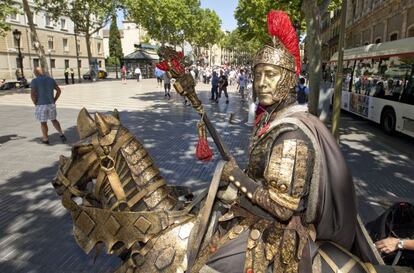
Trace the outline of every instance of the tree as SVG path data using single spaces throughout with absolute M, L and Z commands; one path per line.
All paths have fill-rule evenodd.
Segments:
M 204 47 L 218 42 L 221 34 L 220 27 L 221 22 L 215 11 L 200 8 L 200 0 L 165 0 L 161 1 L 155 0 L 125 0 L 125 4 L 128 15 L 132 19 L 138 24 L 144 27 L 147 31 L 149 36 L 159 41 L 163 44 L 168 43 L 172 45 L 182 45 L 186 41 L 196 48 L 196 52 L 198 47 Z
M 40 64 L 42 69 L 45 74 L 48 74 L 48 66 L 44 48 L 41 44 L 39 40 L 39 39 L 33 19 L 33 14 L 31 10 L 29 5 L 28 0 L 23 0 L 23 8 L 28 20 L 28 24 L 30 29 L 32 43 L 39 58 Z
M 242 39 L 248 41 L 254 39 L 262 44 L 272 44 L 272 40 L 267 31 L 267 15 L 270 10 L 275 9 L 283 10 L 287 12 L 291 18 L 293 22 L 299 22 L 303 19 L 300 13 L 300 8 L 299 1 L 286 1 L 250 0 L 240 0 L 235 12 L 235 17 L 238 23 L 238 29 Z
M 154 0 L 125 0 L 126 9 L 129 16 L 132 19 L 138 24 L 144 27 L 149 35 L 163 44 L 168 43 L 172 45 L 177 45 L 182 43 L 184 35 L 184 25 L 187 23 L 185 18 L 189 18 L 190 11 L 184 0 L 166 0 L 162 1 Z
M 246 62 L 251 60 L 246 56 L 253 56 L 255 52 L 259 50 L 261 45 L 259 41 L 255 39 L 247 40 L 247 41 L 241 36 L 240 29 L 236 28 L 236 29 L 223 36 L 219 43 L 220 46 L 228 53 L 230 53 L 230 56 L 227 56 L 230 63 L 232 58 L 237 60 L 239 64 L 241 58 L 244 58 Z
M 38 9 L 46 10 L 50 16 L 56 20 L 61 16 L 68 16 L 75 24 L 75 29 L 80 33 L 84 33 L 86 42 L 88 59 L 90 66 L 90 70 L 93 63 L 91 45 L 91 37 L 105 26 L 111 18 L 112 14 L 121 6 L 120 1 L 114 0 L 109 1 L 105 0 L 75 0 L 71 1 L 63 0 L 35 0 Z
M 109 62 L 114 65 L 115 65 L 116 73 L 116 79 L 118 79 L 118 66 L 120 65 L 120 61 L 123 56 L 121 39 L 119 30 L 117 26 L 116 17 L 116 16 L 115 12 L 112 16 L 109 35 L 109 49 L 110 57 Z
M 2 0 L 0 3 L 0 36 L 5 36 L 7 31 L 11 30 L 10 29 L 10 25 L 6 22 L 6 19 L 8 16 L 17 12 L 17 9 L 15 5 L 13 0 Z
M 194 26 L 194 35 L 191 43 L 195 50 L 197 57 L 199 57 L 200 49 L 202 47 L 209 47 L 214 44 L 218 43 L 223 35 L 223 34 L 220 28 L 221 24 L 221 20 L 220 19 L 215 12 L 209 9 L 200 9 L 197 16 L 198 20 Z

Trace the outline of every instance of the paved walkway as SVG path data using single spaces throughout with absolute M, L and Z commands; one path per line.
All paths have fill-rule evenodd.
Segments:
M 76 244 L 72 235 L 72 222 L 50 183 L 56 173 L 59 154 L 70 155 L 70 145 L 78 140 L 75 125 L 76 118 L 81 107 L 86 106 L 91 112 L 95 110 L 104 111 L 119 109 L 122 122 L 143 142 L 168 182 L 190 186 L 195 190 L 200 190 L 208 185 L 219 157 L 215 149 L 213 161 L 206 163 L 197 162 L 194 157 L 194 146 L 197 140 L 196 123 L 200 119 L 191 107 L 183 105 L 182 98 L 175 94 L 171 100 L 164 99 L 163 93 L 154 80 L 145 80 L 139 83 L 131 80 L 126 86 L 116 82 L 100 82 L 93 84 L 63 86 L 62 98 L 58 103 L 58 117 L 69 140 L 69 144 L 60 144 L 58 135 L 51 128 L 50 147 L 39 144 L 40 129 L 33 117 L 33 110 L 28 93 L 0 96 L 0 163 L 0 272 L 108 272 L 120 262 L 115 258 L 101 255 L 93 265 L 93 254 L 86 256 Z M 409 138 L 388 138 L 375 125 L 346 114 L 342 121 L 342 148 L 355 178 L 361 216 L 366 222 L 381 212 L 386 205 L 398 197 L 412 197 L 414 192 L 413 169 L 413 155 L 408 152 L 414 150 L 413 140 Z M 233 86 L 229 106 L 222 100 L 218 105 L 209 103 L 209 86 L 199 84 L 197 89 L 209 115 L 223 139 L 242 166 L 246 164 L 248 139 L 251 129 L 243 123 L 247 120 L 247 106 L 241 105 Z M 235 114 L 234 123 L 228 123 L 226 119 L 231 111 Z

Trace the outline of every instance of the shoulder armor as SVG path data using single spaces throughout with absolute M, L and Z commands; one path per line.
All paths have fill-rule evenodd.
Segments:
M 268 186 L 271 199 L 280 205 L 291 210 L 297 210 L 299 207 L 299 203 L 302 196 L 306 194 L 306 183 L 310 178 L 310 174 L 309 169 L 313 169 L 313 155 L 306 142 L 299 139 L 288 139 L 274 146 L 271 153 L 265 170 L 264 177 Z

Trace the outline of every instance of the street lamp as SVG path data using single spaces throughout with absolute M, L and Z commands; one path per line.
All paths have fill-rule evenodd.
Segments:
M 24 78 L 23 65 L 23 58 L 21 52 L 20 43 L 21 35 L 21 31 L 20 31 L 17 29 L 15 29 L 12 33 L 14 37 L 15 41 L 17 41 L 18 53 L 19 63 L 20 61 L 21 74 L 22 78 Z

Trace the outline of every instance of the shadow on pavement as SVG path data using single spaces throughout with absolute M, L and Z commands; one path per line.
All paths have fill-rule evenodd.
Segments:
M 101 254 L 93 265 L 94 252 L 87 256 L 77 245 L 73 236 L 71 219 L 54 190 L 51 183 L 57 171 L 58 157 L 54 164 L 36 171 L 25 171 L 17 174 L 0 185 L 1 198 L 0 223 L 1 228 L 0 241 L 0 272 L 109 272 L 119 265 L 120 259 Z M 200 118 L 191 107 L 178 104 L 172 110 L 170 104 L 158 104 L 153 108 L 157 111 L 120 112 L 121 121 L 146 147 L 168 183 L 190 186 L 195 191 L 203 189 L 208 186 L 220 156 L 214 146 L 213 140 L 209 139 L 209 144 L 215 154 L 211 162 L 199 162 L 195 157 L 195 145 L 198 139 L 197 134 L 196 123 Z M 226 114 L 223 109 L 230 109 L 228 104 L 223 106 L 217 105 L 206 106 L 207 112 L 229 149 L 243 167 L 247 159 L 247 146 L 251 127 L 230 124 L 225 120 Z M 78 139 L 75 127 L 70 127 L 64 131 L 72 145 Z M 60 144 L 59 134 L 54 134 L 49 137 L 52 145 Z M 147 96 L 140 96 L 141 100 L 152 99 L 160 94 L 152 94 Z M 5 140 L 18 136 L 4 136 Z M 34 138 L 28 141 L 38 141 Z M 68 151 L 65 156 L 71 156 Z
M 393 137 L 384 134 L 377 125 L 361 119 L 352 117 L 352 121 L 346 121 L 341 130 L 341 148 L 353 176 L 359 203 L 359 211 L 365 223 L 374 219 L 387 208 L 394 203 L 404 201 L 414 203 L 414 171 L 412 167 L 414 156 L 406 153 L 400 153 L 397 149 L 404 149 L 406 144 L 408 149 L 412 149 L 412 138 L 409 142 L 407 136 L 397 136 L 399 145 L 404 145 L 401 147 L 397 147 Z M 360 126 L 364 122 L 364 128 Z M 350 115 L 345 115 L 345 117 L 350 117 Z

